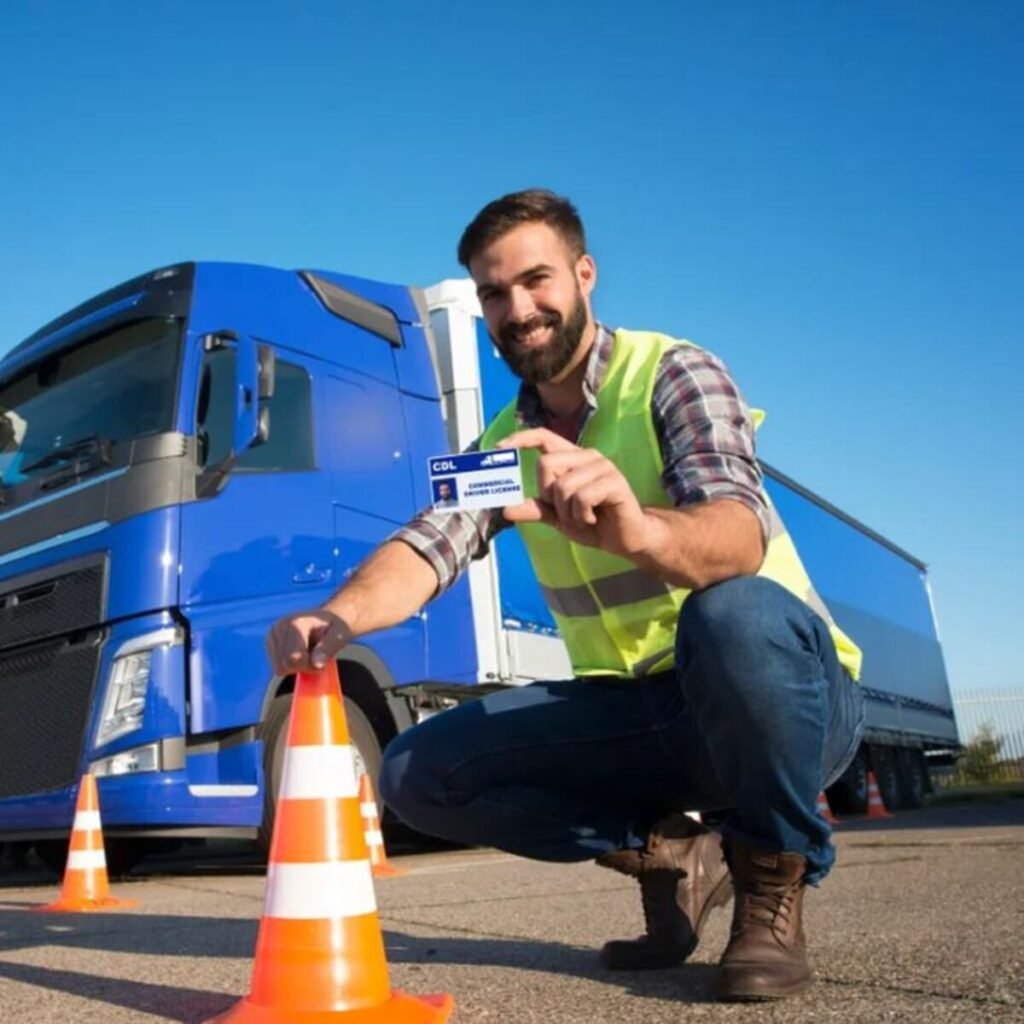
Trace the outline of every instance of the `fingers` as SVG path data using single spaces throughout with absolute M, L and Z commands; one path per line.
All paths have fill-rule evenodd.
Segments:
M 315 644 L 311 650 L 310 659 L 314 668 L 323 668 L 352 638 L 352 632 L 345 621 L 338 616 L 332 615 L 331 619 L 325 628 L 317 631 L 319 635 L 314 634 Z
M 520 504 L 508 506 L 503 509 L 504 518 L 511 523 L 546 522 L 552 525 L 555 518 L 554 512 L 547 504 L 534 499 L 530 499 Z
M 575 466 L 560 475 L 553 481 L 544 495 L 554 509 L 560 521 L 593 527 L 597 521 L 596 511 L 599 506 L 625 493 L 629 486 L 617 469 L 606 459 L 601 457 Z
M 568 450 L 555 452 L 541 456 L 537 463 L 537 479 L 540 496 L 546 500 L 551 486 L 561 477 L 581 467 L 603 463 L 611 464 L 597 449 L 572 448 Z
M 572 450 L 582 450 L 573 444 L 554 432 L 545 428 L 534 428 L 515 432 L 498 442 L 496 447 L 501 448 L 515 447 L 520 448 L 536 448 L 545 454 L 549 453 Z
M 268 656 L 274 671 L 280 675 L 287 675 L 299 671 L 316 671 L 324 667 L 352 638 L 352 632 L 343 619 L 331 612 L 320 609 L 300 613 L 280 619 L 271 629 L 266 642 Z

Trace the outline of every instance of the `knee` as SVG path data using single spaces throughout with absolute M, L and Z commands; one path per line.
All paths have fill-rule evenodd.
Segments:
M 423 726 L 416 726 L 400 734 L 389 743 L 384 752 L 379 777 L 378 788 L 383 803 L 404 822 L 411 827 L 424 831 L 431 810 L 444 803 L 443 770 L 431 755 L 431 744 L 421 731 Z
M 704 650 L 728 645 L 732 649 L 750 643 L 757 645 L 770 634 L 773 624 L 785 615 L 785 605 L 793 599 L 785 589 L 773 581 L 757 576 L 743 576 L 730 579 L 689 595 L 683 605 L 679 622 L 679 639 L 681 644 L 692 644 Z
M 384 750 L 378 781 L 378 791 L 381 801 L 398 814 L 398 804 L 405 789 L 404 779 L 408 772 L 408 757 L 402 742 L 404 733 L 393 739 Z

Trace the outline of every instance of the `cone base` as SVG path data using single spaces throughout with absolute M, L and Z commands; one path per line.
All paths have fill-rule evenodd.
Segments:
M 101 899 L 69 900 L 59 899 L 50 904 L 32 907 L 33 912 L 71 913 L 84 912 L 102 912 L 120 909 L 130 909 L 138 906 L 139 902 L 135 900 L 123 900 L 112 897 L 108 897 Z
M 408 873 L 407 869 L 397 868 L 388 863 L 372 866 L 372 876 L 375 878 L 399 877 Z
M 412 996 L 394 989 L 389 1000 L 379 1006 L 350 1010 L 301 1010 L 259 1006 L 251 1003 L 247 996 L 225 1013 L 209 1020 L 204 1024 L 445 1024 L 455 1005 L 451 995 L 445 993 L 425 996 Z

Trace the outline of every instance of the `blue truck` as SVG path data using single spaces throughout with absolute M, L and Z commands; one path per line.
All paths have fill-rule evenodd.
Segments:
M 97 775 L 110 862 L 125 868 L 154 840 L 220 836 L 269 838 L 293 680 L 272 675 L 263 644 L 268 628 L 280 615 L 324 601 L 379 542 L 429 501 L 427 458 L 466 447 L 517 386 L 488 339 L 470 281 L 448 281 L 424 290 L 331 273 L 199 261 L 160 268 L 106 291 L 45 325 L 4 355 L 0 371 L 0 843 L 32 842 L 49 864 L 62 865 L 79 777 L 87 769 Z M 924 564 L 767 465 L 766 483 L 835 619 L 864 648 L 868 723 L 863 749 L 829 796 L 841 810 L 858 811 L 867 803 L 866 770 L 875 770 L 887 805 L 916 806 L 927 788 L 926 753 L 956 747 L 957 735 Z M 374 777 L 383 747 L 402 728 L 494 688 L 567 675 L 569 662 L 515 531 L 506 531 L 457 584 L 418 615 L 348 647 L 339 660 L 350 726 L 360 763 Z

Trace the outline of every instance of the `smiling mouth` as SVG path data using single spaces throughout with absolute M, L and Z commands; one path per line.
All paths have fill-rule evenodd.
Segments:
M 517 334 L 514 339 L 514 343 L 518 346 L 527 348 L 535 346 L 542 343 L 550 338 L 552 332 L 552 328 L 546 325 L 539 325 L 528 332 L 524 334 Z

